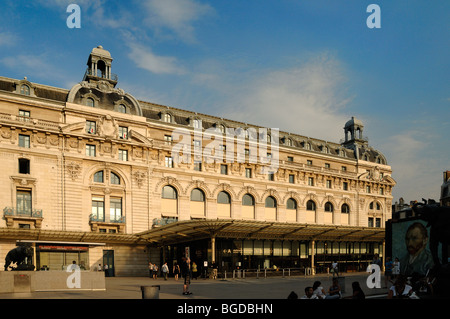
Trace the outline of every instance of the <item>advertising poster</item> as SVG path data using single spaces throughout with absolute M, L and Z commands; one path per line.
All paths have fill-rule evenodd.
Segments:
M 392 259 L 395 263 L 396 259 L 400 264 L 400 274 L 407 276 L 412 276 L 416 274 L 420 276 L 425 276 L 428 270 L 432 268 L 434 264 L 429 244 L 430 240 L 430 230 L 425 221 L 418 219 L 408 220 L 400 222 L 392 223 Z M 438 251 L 439 258 L 441 258 L 441 244 L 439 244 Z

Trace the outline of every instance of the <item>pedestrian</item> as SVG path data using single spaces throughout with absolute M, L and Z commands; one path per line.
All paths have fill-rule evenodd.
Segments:
M 161 269 L 162 269 L 164 280 L 167 280 L 169 269 L 167 263 L 168 262 L 164 262 L 164 263 Z
M 336 262 L 335 260 L 332 264 L 332 267 L 331 272 L 333 273 L 333 277 L 339 277 L 338 266 L 337 260 Z
M 400 273 L 400 262 L 398 257 L 396 257 L 393 263 L 393 268 L 392 273 L 394 281 Z
M 365 294 L 360 286 L 359 282 L 356 281 L 352 283 L 352 287 L 353 291 L 352 299 L 365 299 Z
M 386 258 L 385 267 L 385 287 L 383 288 L 387 288 L 388 282 L 391 282 L 392 284 L 392 277 L 393 263 L 390 257 L 388 257 Z
M 99 264 L 97 268 L 97 271 L 102 271 L 103 270 L 101 264 Z
M 155 264 L 153 264 L 153 279 L 157 279 L 158 270 L 158 266 Z
M 305 295 L 300 299 L 318 299 L 318 298 L 314 293 L 313 287 L 308 286 L 308 287 L 305 288 Z
M 180 268 L 178 264 L 176 262 L 173 267 L 173 271 L 175 280 L 178 281 L 178 279 L 180 272 Z
M 107 264 L 105 264 L 104 267 L 105 277 L 109 277 L 109 268 Z
M 192 264 L 192 277 L 193 279 L 197 279 L 198 272 L 197 265 L 194 261 Z
M 183 291 L 183 295 L 188 295 L 192 294 L 189 290 L 191 274 L 190 263 L 190 259 L 185 257 L 183 257 L 182 261 L 181 270 L 181 274 L 184 279 Z
M 319 281 L 315 281 L 313 285 L 313 292 L 318 298 L 319 299 L 326 299 L 326 294 L 323 287 L 321 286 L 321 282 Z
M 149 272 L 149 277 L 152 278 L 153 276 L 153 265 L 150 261 L 148 266 Z
M 337 299 L 341 298 L 341 290 L 340 286 L 338 282 L 338 278 L 333 278 L 331 287 L 329 289 L 326 299 Z

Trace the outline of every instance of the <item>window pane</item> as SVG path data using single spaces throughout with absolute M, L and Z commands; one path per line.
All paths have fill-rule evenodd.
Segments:
M 295 209 L 297 208 L 297 204 L 295 200 L 291 198 L 289 198 L 287 202 L 287 209 Z
M 110 201 L 110 220 L 111 222 L 120 221 L 120 220 L 122 216 L 122 199 L 120 198 L 111 198 Z
M 169 199 L 175 199 L 177 198 L 177 194 L 176 190 L 172 187 L 167 185 L 168 186 L 163 187 L 162 194 L 162 198 Z
M 246 193 L 243 197 L 242 201 L 242 205 L 249 206 L 254 206 L 254 199 L 251 195 L 247 194 Z
M 204 194 L 201 190 L 196 188 L 197 189 L 193 189 L 191 193 L 191 201 L 201 201 L 203 202 L 205 198 L 204 199 Z
M 17 212 L 20 214 L 31 214 L 32 209 L 31 192 L 32 191 L 17 191 L 16 195 L 17 207 Z
M 310 200 L 307 203 L 307 210 L 314 211 L 316 210 L 316 206 L 314 201 Z
M 96 172 L 94 175 L 94 182 L 102 183 L 104 182 L 103 171 L 98 171 L 100 172 Z
M 116 174 L 112 172 L 111 173 L 111 184 L 120 185 L 120 177 Z
M 217 202 L 223 204 L 230 204 L 230 197 L 228 193 L 223 191 L 219 193 L 218 196 Z
M 276 206 L 276 200 L 272 197 L 270 196 L 266 198 L 265 203 L 265 207 L 271 208 L 275 208 Z

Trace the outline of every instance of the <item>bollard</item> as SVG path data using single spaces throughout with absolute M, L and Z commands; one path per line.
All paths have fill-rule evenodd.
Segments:
M 152 286 L 141 286 L 142 298 L 143 299 L 159 299 L 159 295 L 160 285 L 154 285 Z

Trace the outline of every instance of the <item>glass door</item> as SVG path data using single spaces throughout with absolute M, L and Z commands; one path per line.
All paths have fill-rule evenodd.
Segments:
M 103 268 L 106 277 L 113 277 L 115 276 L 114 271 L 114 251 L 112 250 L 103 250 Z

